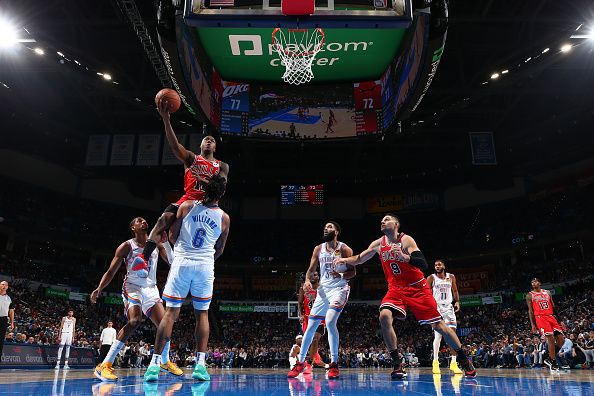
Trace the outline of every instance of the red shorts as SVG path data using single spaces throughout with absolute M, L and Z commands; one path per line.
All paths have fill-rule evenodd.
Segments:
M 556 332 L 563 334 L 563 330 L 553 315 L 536 315 L 535 318 L 537 328 L 542 336 L 552 335 Z
M 308 316 L 306 315 L 305 314 L 303 318 L 302 328 L 302 332 L 304 335 L 308 325 Z M 320 324 L 322 326 L 320 327 L 319 325 L 316 331 L 323 335 L 325 332 L 325 320 L 322 320 Z
M 389 287 L 387 292 L 382 301 L 380 306 L 380 310 L 385 308 L 391 310 L 397 314 L 396 318 L 402 320 L 406 318 L 408 307 L 420 324 L 432 324 L 441 321 L 442 317 L 438 311 L 436 302 L 424 278 L 423 280 L 411 286 L 395 287 Z

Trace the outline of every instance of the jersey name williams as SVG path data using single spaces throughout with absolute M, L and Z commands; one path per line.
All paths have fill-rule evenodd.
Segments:
M 201 214 L 202 215 L 193 215 L 191 220 L 195 223 L 199 222 L 204 224 L 214 230 L 218 227 L 215 221 L 211 218 L 205 215 Z

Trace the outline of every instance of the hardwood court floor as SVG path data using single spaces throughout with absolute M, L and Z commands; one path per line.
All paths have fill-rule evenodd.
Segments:
M 115 383 L 100 382 L 93 375 L 92 370 L 18 370 L 0 369 L 0 395 L 34 395 L 51 396 L 74 395 L 154 395 L 231 396 L 256 395 L 279 396 L 333 396 L 392 395 L 396 393 L 408 393 L 416 395 L 545 395 L 594 395 L 594 370 L 575 370 L 553 374 L 543 369 L 524 370 L 482 369 L 476 379 L 470 380 L 448 374 L 432 375 L 430 369 L 409 369 L 406 381 L 391 381 L 387 370 L 361 369 L 342 370 L 339 380 L 327 380 L 323 370 L 294 379 L 287 379 L 286 370 L 248 369 L 225 369 L 211 370 L 211 382 L 202 383 L 191 380 L 189 368 L 181 379 L 164 373 L 157 384 L 147 384 L 142 381 L 142 369 L 116 370 L 120 379 Z

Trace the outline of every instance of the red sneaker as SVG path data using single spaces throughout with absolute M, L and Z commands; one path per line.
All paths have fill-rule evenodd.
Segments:
M 294 378 L 298 376 L 299 374 L 303 373 L 305 367 L 303 362 L 298 362 L 288 374 L 287 377 L 290 378 Z
M 332 363 L 330 363 L 328 371 L 328 379 L 337 379 L 339 376 L 339 371 L 338 364 L 334 362 Z
M 407 377 L 407 374 L 404 368 L 402 362 L 398 367 L 394 368 L 394 369 L 391 373 L 391 379 L 394 380 L 402 380 Z
M 303 374 L 312 374 L 312 365 L 306 361 L 305 363 L 304 361 L 304 367 Z

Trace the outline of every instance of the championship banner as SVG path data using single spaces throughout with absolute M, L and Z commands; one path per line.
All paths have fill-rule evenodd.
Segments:
M 28 368 L 33 366 L 36 367 L 45 367 L 50 368 L 55 366 L 58 349 L 58 346 L 33 345 L 10 343 L 5 343 L 1 359 L 0 369 Z M 95 357 L 92 349 L 86 348 L 71 347 L 68 361 L 69 367 L 82 368 L 92 368 L 95 364 Z
M 472 159 L 473 165 L 497 165 L 496 154 L 492 132 L 471 132 L 469 135 L 471 145 Z
M 111 154 L 110 165 L 115 166 L 128 166 L 132 165 L 132 160 L 134 145 L 135 135 L 114 135 L 112 141 L 112 147 Z
M 139 135 L 138 144 L 138 149 L 136 159 L 136 166 L 154 166 L 158 165 L 159 158 L 160 144 L 160 135 L 153 134 L 149 135 Z
M 172 151 L 165 137 L 161 165 L 180 165 L 181 163 L 175 156 Z M 186 142 L 187 134 L 178 134 L 177 137 L 178 143 L 186 147 Z
M 86 166 L 106 166 L 108 157 L 109 143 L 110 135 L 91 135 L 89 137 L 87 150 L 86 161 L 85 162 Z
M 412 193 L 406 193 L 371 197 L 367 199 L 367 212 L 371 214 L 376 213 L 383 213 L 393 211 L 399 212 L 404 211 L 426 210 L 438 208 L 441 202 L 439 194 L 431 193 L 414 192 Z

